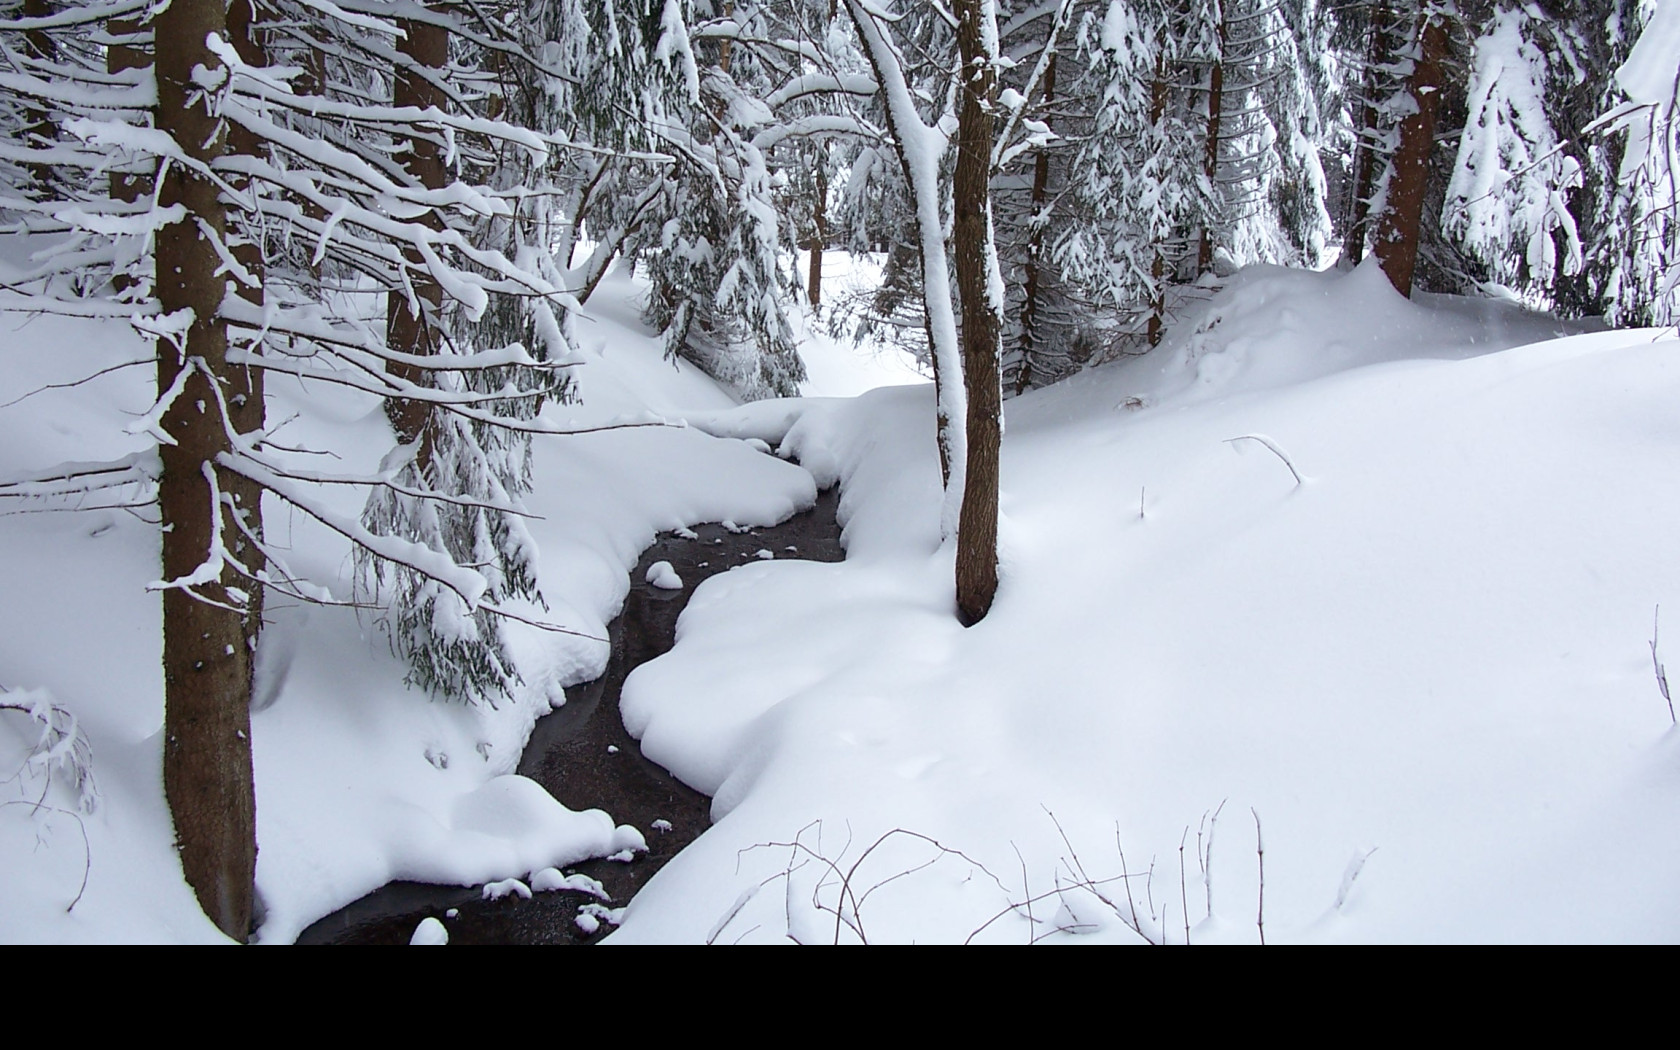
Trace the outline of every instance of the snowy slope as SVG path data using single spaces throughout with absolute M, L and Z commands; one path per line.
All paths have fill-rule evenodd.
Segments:
M 625 715 L 651 755 L 715 797 L 717 824 L 634 901 L 618 941 L 833 939 L 838 879 L 852 871 L 846 918 L 872 940 L 1069 939 L 1063 928 L 1117 940 L 1256 940 L 1260 884 L 1253 811 L 1263 820 L 1267 940 L 1677 940 L 1680 921 L 1669 891 L 1680 872 L 1680 747 L 1649 662 L 1653 607 L 1680 608 L 1668 523 L 1679 513 L 1674 333 L 1579 334 L 1497 304 L 1398 300 L 1371 270 L 1327 276 L 1254 268 L 1179 326 L 1156 354 L 1095 370 L 1010 404 L 1004 463 L 1003 588 L 991 617 L 967 632 L 951 616 L 951 548 L 942 546 L 928 385 L 740 406 L 687 366 L 669 364 L 635 318 L 635 284 L 612 277 L 580 324 L 582 404 L 550 410 L 578 427 L 660 418 L 690 424 L 540 441 L 533 528 L 552 617 L 597 634 L 625 595 L 627 569 L 656 531 L 708 519 L 768 524 L 809 503 L 817 485 L 844 479 L 847 563 L 754 562 L 699 587 L 671 655 L 642 668 L 626 688 Z M 528 689 L 495 707 L 437 703 L 410 691 L 371 617 L 273 599 L 261 653 L 255 733 L 265 941 L 285 941 L 310 920 L 395 876 L 482 883 L 625 842 L 608 814 L 572 814 L 509 772 L 533 720 L 604 659 L 601 645 L 531 632 L 515 639 Z M 88 730 L 103 801 L 78 827 L 63 779 L 47 793 L 56 810 L 0 806 L 0 941 L 219 940 L 180 878 L 159 781 L 161 707 L 155 526 L 114 511 L 0 517 L 0 687 L 47 691 Z M 121 428 L 150 403 L 150 368 L 138 366 L 0 407 L 0 472 L 139 450 Z M 147 354 L 125 326 L 12 317 L 0 347 L 1 401 Z M 270 415 L 296 443 L 332 447 L 346 472 L 375 464 L 391 440 L 375 401 L 272 382 Z M 813 334 L 812 394 L 845 394 L 913 377 L 890 359 L 858 358 Z M 347 549 L 315 525 L 271 509 L 269 528 L 319 582 L 351 595 Z M 22 762 L 25 719 L 4 714 L 0 761 Z M 778 442 L 798 466 L 755 451 L 751 437 Z M 15 803 L 41 789 L 27 775 L 5 790 Z M 900 828 L 853 871 L 867 845 Z
M 1680 495 L 1673 464 L 1680 441 L 1680 345 L 1670 332 L 1614 332 L 1551 340 L 1556 325 L 1497 307 L 1404 303 L 1369 268 L 1349 275 L 1248 271 L 1154 356 L 1103 368 L 1011 403 L 1004 457 L 1003 588 L 988 620 L 965 632 L 951 614 L 951 548 L 940 546 L 927 391 L 884 391 L 808 412 L 787 437 L 811 469 L 844 477 L 849 561 L 843 565 L 756 564 L 702 585 L 684 618 L 677 650 L 630 678 L 624 711 L 651 755 L 715 797 L 716 826 L 658 876 L 634 903 L 616 940 L 856 940 L 928 940 L 1070 938 L 1059 927 L 1118 941 L 1230 941 L 1258 940 L 1261 885 L 1255 814 L 1264 828 L 1264 926 L 1268 941 L 1677 940 L 1680 914 L 1669 890 L 1680 876 L 1680 742 L 1655 681 L 1648 645 L 1658 602 L 1680 621 L 1680 573 L 1670 537 Z M 1266 436 L 1306 477 L 1298 486 L 1286 464 L 1247 434 Z

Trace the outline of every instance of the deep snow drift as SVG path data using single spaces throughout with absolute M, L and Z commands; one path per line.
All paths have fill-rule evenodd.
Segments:
M 651 755 L 715 797 L 714 828 L 661 872 L 632 905 L 616 940 L 1000 940 L 1089 935 L 1123 942 L 1259 940 L 1261 884 L 1256 822 L 1264 832 L 1264 930 L 1268 940 L 1676 940 L 1680 913 L 1669 890 L 1680 876 L 1680 742 L 1654 677 L 1649 648 L 1654 606 L 1667 600 L 1680 621 L 1680 566 L 1673 557 L 1680 360 L 1673 332 L 1609 332 L 1487 352 L 1556 335 L 1556 326 L 1493 304 L 1407 304 L 1369 267 L 1346 276 L 1248 270 L 1154 355 L 1097 370 L 1009 404 L 1003 470 L 1003 585 L 991 616 L 967 632 L 952 617 L 951 548 L 941 546 L 927 389 L 885 391 L 808 410 L 785 437 L 808 468 L 843 480 L 847 563 L 751 565 L 701 586 L 686 614 L 677 649 L 631 676 L 623 709 Z
M 991 617 L 967 632 L 955 623 L 926 385 L 739 406 L 693 370 L 668 364 L 634 318 L 635 285 L 615 277 L 582 323 L 581 405 L 549 410 L 580 425 L 651 414 L 692 425 L 538 440 L 533 524 L 551 616 L 598 635 L 624 596 L 627 570 L 656 531 L 713 519 L 768 524 L 809 503 L 818 484 L 842 481 L 847 563 L 753 562 L 699 586 L 671 653 L 631 677 L 623 710 L 650 755 L 714 798 L 716 824 L 633 901 L 615 941 L 1063 939 L 1257 940 L 1260 887 L 1255 813 L 1263 827 L 1266 940 L 1677 940 L 1679 745 L 1650 663 L 1653 608 L 1670 602 L 1680 638 L 1680 571 L 1665 535 L 1680 511 L 1677 343 L 1672 332 L 1611 332 L 1556 339 L 1562 326 L 1491 303 L 1401 301 L 1369 267 L 1348 275 L 1246 270 L 1151 355 L 1103 367 L 1010 403 L 1004 457 L 1003 586 Z M 526 690 L 494 707 L 433 702 L 410 690 L 370 617 L 274 599 L 262 646 L 255 731 L 264 941 L 287 941 L 308 921 L 396 876 L 487 883 L 635 844 L 605 813 L 572 814 L 511 772 L 531 723 L 603 662 L 603 646 L 532 632 L 516 639 Z M 58 775 L 46 809 L 0 807 L 0 940 L 218 940 L 180 878 L 158 780 L 161 708 L 155 528 L 143 510 L 0 516 L 0 686 L 46 690 L 88 730 L 102 802 L 77 825 L 74 790 Z M 142 449 L 121 428 L 150 404 L 149 367 L 136 367 L 0 407 L 0 472 Z M 147 354 L 124 326 L 13 317 L 0 357 L 5 400 Z M 344 471 L 372 466 L 391 443 L 376 401 L 274 380 L 270 419 L 302 413 L 288 434 L 342 455 Z M 268 524 L 319 582 L 349 594 L 347 549 L 312 523 L 274 512 Z M 811 336 L 814 393 L 851 393 L 907 372 Z M 22 715 L 3 714 L 0 759 L 18 766 L 31 731 Z M 7 800 L 36 797 L 42 782 L 26 770 Z

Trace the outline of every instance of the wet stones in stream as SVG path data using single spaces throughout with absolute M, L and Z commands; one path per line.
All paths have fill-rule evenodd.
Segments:
M 609 626 L 612 647 L 607 671 L 595 681 L 566 690 L 567 704 L 537 722 L 516 771 L 541 783 L 556 799 L 573 810 L 598 808 L 642 831 L 650 849 L 627 863 L 598 859 L 564 869 L 597 879 L 611 897 L 611 904 L 575 891 L 553 891 L 485 901 L 479 887 L 459 888 L 407 882 L 392 883 L 309 926 L 298 939 L 299 944 L 406 944 L 423 918 L 438 917 L 449 932 L 451 944 L 572 944 L 593 942 L 611 929 L 605 924 L 588 934 L 576 924 L 580 907 L 589 903 L 621 908 L 654 873 L 709 826 L 710 801 L 643 756 L 621 723 L 618 694 L 627 675 L 641 664 L 667 652 L 674 644 L 676 623 L 694 588 L 706 578 L 761 558 L 766 549 L 779 559 L 842 561 L 837 488 L 820 493 L 815 507 L 775 527 L 740 529 L 718 524 L 697 525 L 690 536 L 664 532 L 640 557 L 622 613 Z M 684 584 L 680 589 L 663 589 L 646 582 L 651 565 L 668 561 Z

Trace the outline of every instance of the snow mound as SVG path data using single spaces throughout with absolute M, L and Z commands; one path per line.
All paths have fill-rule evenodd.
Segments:
M 669 561 L 662 560 L 654 563 L 650 566 L 645 575 L 646 582 L 655 587 L 668 590 L 681 590 L 684 585 L 682 580 Z

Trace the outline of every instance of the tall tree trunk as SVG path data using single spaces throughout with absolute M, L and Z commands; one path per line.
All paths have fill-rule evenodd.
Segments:
M 1163 246 L 1168 231 L 1157 228 L 1150 231 L 1153 244 L 1151 270 L 1152 297 L 1147 329 L 1147 336 L 1150 347 L 1160 344 L 1165 308 L 1165 264 Z M 1150 121 L 1152 130 L 1158 135 L 1164 118 L 1168 93 L 1165 55 L 1163 51 L 1157 54 L 1151 93 Z
M 824 148 L 819 154 L 816 170 L 813 203 L 813 232 L 810 244 L 807 290 L 809 305 L 814 309 L 821 306 L 821 288 L 823 257 L 827 231 L 826 210 L 828 187 L 826 167 L 827 152 Z
M 1219 21 L 1218 28 L 1218 50 L 1210 70 L 1204 165 L 1204 172 L 1209 186 L 1217 195 L 1221 142 L 1221 124 L 1223 104 L 1223 84 L 1224 80 L 1223 57 L 1228 38 L 1228 23 L 1225 4 L 1221 1 L 1217 7 Z M 1210 225 L 1204 225 L 1199 243 L 1197 269 L 1199 275 L 1213 270 L 1214 250 L 1214 232 Z
M 231 370 L 226 391 L 229 402 L 229 415 L 235 432 L 245 437 L 261 433 L 265 424 L 264 370 L 248 366 Z M 253 68 L 268 65 L 257 24 L 256 0 L 232 0 L 227 11 L 227 29 L 230 41 L 242 61 Z M 260 309 L 264 300 L 264 248 L 261 229 L 254 226 L 246 230 L 247 238 L 231 246 L 231 254 L 259 283 L 255 288 L 240 282 L 236 294 Z M 262 537 L 261 487 L 243 475 L 231 474 L 225 484 L 249 531 Z M 257 158 L 265 152 L 261 138 L 241 125 L 232 122 L 228 129 L 228 150 L 235 154 Z M 253 583 L 246 609 L 245 630 L 248 649 L 254 651 L 262 626 L 264 589 Z M 242 536 L 230 544 L 236 556 L 254 574 L 265 568 L 266 561 L 260 549 Z M 235 190 L 248 189 L 248 179 L 233 175 L 228 181 Z
M 1023 276 L 1023 300 L 1021 312 L 1021 347 L 1022 363 L 1015 380 L 1015 390 L 1018 395 L 1027 391 L 1033 379 L 1033 364 L 1042 343 L 1040 312 L 1043 292 L 1041 271 L 1044 242 L 1043 210 L 1048 206 L 1049 148 L 1041 145 L 1035 152 L 1034 175 L 1030 196 L 1032 217 Z M 1054 98 L 1057 55 L 1052 54 L 1046 64 L 1043 101 L 1047 111 L 1051 108 Z
M 936 441 L 946 498 L 941 514 L 942 531 L 949 536 L 958 524 L 964 479 L 958 470 L 959 460 L 966 470 L 966 397 L 961 374 L 963 366 L 951 291 L 941 206 L 943 193 L 938 165 L 948 147 L 941 134 L 921 121 L 905 77 L 900 56 L 875 12 L 877 8 L 863 0 L 847 0 L 848 12 L 862 40 L 884 102 L 884 117 L 910 191 L 916 217 L 917 255 L 923 276 L 924 323 L 933 367 L 936 409 Z M 918 140 L 918 148 L 908 151 L 903 144 L 913 138 Z
M 326 56 L 320 47 L 310 46 L 303 55 L 303 73 L 293 81 L 293 89 L 297 94 L 307 96 L 324 96 L 327 91 L 327 69 Z M 328 214 L 323 207 L 311 200 L 299 202 L 303 213 L 314 222 L 323 223 L 328 219 Z M 323 263 L 312 256 L 309 269 L 318 284 L 321 278 Z
M 1421 223 L 1442 78 L 1442 64 L 1447 45 L 1446 24 L 1439 16 L 1424 15 L 1417 33 L 1417 53 L 1409 87 L 1416 109 L 1400 123 L 1398 147 L 1392 165 L 1383 211 L 1380 217 L 1373 250 L 1390 282 L 1403 295 L 1410 297 L 1420 243 Z
M 32 105 L 27 112 L 24 133 L 25 144 L 39 148 L 50 144 L 58 138 L 56 125 L 47 111 Z M 42 30 L 31 30 L 24 33 L 24 51 L 29 57 L 45 62 L 56 59 L 56 48 L 49 32 Z M 38 193 L 50 194 L 54 170 L 50 163 L 29 164 L 31 179 Z M 23 0 L 21 14 L 26 18 L 41 18 L 54 14 L 52 0 Z
M 164 785 L 174 820 L 183 871 L 206 914 L 227 935 L 242 942 L 249 933 L 256 851 L 249 712 L 251 661 L 240 611 L 223 607 L 237 578 L 225 569 L 220 581 L 199 586 L 204 601 L 178 587 L 163 591 L 165 714 Z M 185 206 L 186 219 L 161 228 L 156 239 L 157 297 L 164 315 L 190 311 L 191 321 L 181 353 L 167 340 L 158 340 L 159 392 L 169 390 L 187 367 L 193 371 L 161 420 L 176 443 L 162 445 L 159 502 L 163 524 L 162 557 L 166 580 L 191 574 L 213 551 L 217 532 L 230 537 L 232 525 L 226 506 L 215 500 L 210 478 L 222 485 L 227 473 L 213 467 L 217 455 L 230 450 L 213 385 L 228 380 L 226 325 L 217 315 L 225 290 L 218 254 L 198 224 L 221 236 L 225 230 L 224 208 L 216 185 L 193 174 L 184 164 L 172 164 L 158 193 L 162 207 Z M 217 71 L 222 64 L 205 45 L 210 34 L 226 38 L 224 0 L 173 0 L 155 19 L 158 102 L 154 122 L 190 159 L 210 165 L 224 153 L 224 129 L 191 86 L 194 67 Z
M 997 542 L 1001 430 L 1001 288 L 993 239 L 989 191 L 996 85 L 996 28 L 988 0 L 959 0 L 954 5 L 962 77 L 954 184 L 954 258 L 962 321 L 961 338 L 964 379 L 967 392 L 967 467 L 957 536 L 956 593 L 959 620 L 967 627 L 984 619 L 992 604 L 998 584 Z
M 109 193 L 113 199 L 131 203 L 150 195 L 154 187 L 154 179 L 149 175 L 119 172 L 113 172 L 109 177 Z M 107 72 L 113 74 L 149 66 L 152 60 L 145 52 L 127 42 L 109 44 L 106 49 Z M 112 19 L 107 24 L 107 32 L 113 38 L 125 41 L 139 34 L 142 30 L 136 21 L 125 19 Z M 113 280 L 113 288 L 119 294 L 134 284 L 127 274 L 117 274 Z
M 1391 15 L 1388 3 L 1382 3 L 1372 10 L 1365 66 L 1365 87 L 1355 142 L 1354 168 L 1352 176 L 1352 194 L 1342 256 L 1351 265 L 1357 265 L 1363 260 L 1368 232 L 1370 199 L 1373 193 L 1377 167 L 1374 137 L 1377 131 L 1378 116 L 1376 99 L 1383 82 L 1383 69 L 1393 61 L 1395 45 L 1391 29 Z
M 437 315 L 442 303 L 442 288 L 428 274 L 411 272 L 418 313 L 402 291 L 389 292 L 387 304 L 387 345 L 394 351 L 414 355 L 428 355 L 437 352 Z M 445 68 L 448 54 L 448 31 L 443 27 L 401 18 L 397 24 L 404 34 L 397 49 L 417 66 L 441 72 Z M 423 474 L 429 466 L 430 450 L 426 434 L 429 411 L 426 402 L 408 399 L 392 399 L 385 408 L 400 443 L 422 442 L 416 460 Z M 440 146 L 434 139 L 416 134 L 408 140 L 403 157 L 404 168 L 422 187 L 441 190 L 447 183 L 447 174 Z M 395 107 L 433 107 L 443 103 L 438 91 L 420 71 L 404 66 L 396 72 L 392 99 Z M 390 373 L 420 386 L 430 382 L 426 370 L 392 363 Z M 441 218 L 433 211 L 424 220 L 435 229 L 442 229 Z M 409 248 L 404 252 L 410 262 L 419 266 L 421 257 Z

